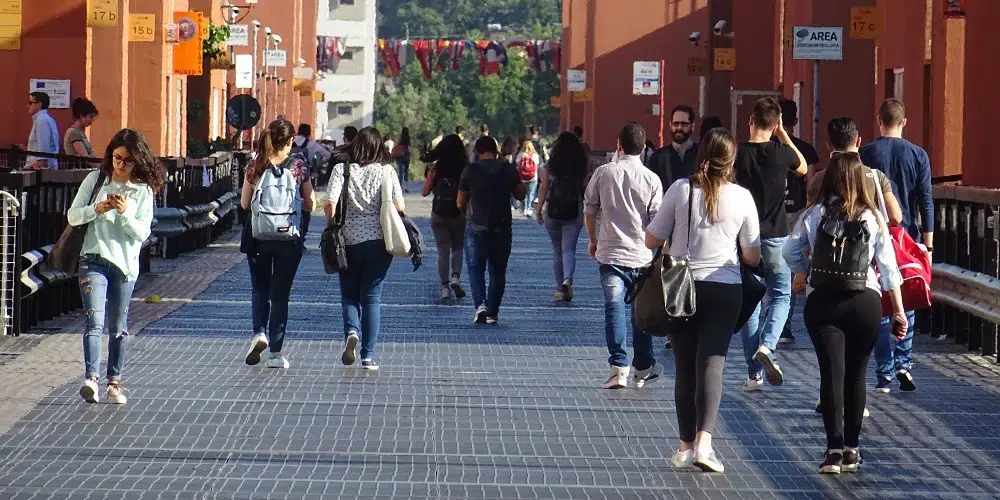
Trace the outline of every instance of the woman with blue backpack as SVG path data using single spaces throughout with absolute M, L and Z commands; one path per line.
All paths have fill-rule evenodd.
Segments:
M 334 167 L 329 184 L 327 201 L 324 208 L 329 226 L 338 210 L 344 210 L 343 238 L 347 267 L 339 271 L 345 340 L 341 359 L 344 365 L 353 365 L 357 358 L 357 344 L 361 343 L 361 368 L 372 371 L 380 369 L 375 359 L 377 338 L 380 330 L 380 305 L 383 282 L 392 263 L 392 256 L 387 250 L 380 216 L 383 202 L 383 192 L 392 199 L 384 200 L 399 212 L 404 212 L 404 203 L 400 182 L 391 164 L 392 158 L 379 132 L 374 127 L 364 127 L 348 148 L 350 164 L 339 164 Z M 347 190 L 345 206 L 338 206 L 343 190 Z
M 465 216 L 457 205 L 457 198 L 459 182 L 462 173 L 469 163 L 464 143 L 458 135 L 449 135 L 443 139 L 431 153 L 428 158 L 435 165 L 428 170 L 421 194 L 425 197 L 433 194 L 431 224 L 438 252 L 438 269 L 441 286 L 441 300 L 451 299 L 453 293 L 456 299 L 465 297 L 466 293 L 462 287 L 460 281 L 463 256 L 465 225 Z
M 259 364 L 264 349 L 271 349 L 266 367 L 285 369 L 289 368 L 289 361 L 281 354 L 287 326 L 289 300 L 293 282 L 303 254 L 302 227 L 303 213 L 313 210 L 313 188 L 307 166 L 299 159 L 290 155 L 296 131 L 293 124 L 282 117 L 269 124 L 259 137 L 255 156 L 245 174 L 245 180 L 241 193 L 241 207 L 250 212 L 243 233 L 241 251 L 247 255 L 252 285 L 252 320 L 253 336 L 245 362 L 249 365 Z
M 547 164 L 540 174 L 540 183 L 538 191 L 537 220 L 545 225 L 550 237 L 554 253 L 553 258 L 553 267 L 557 288 L 552 298 L 556 301 L 571 301 L 573 296 L 572 286 L 576 263 L 576 252 L 580 234 L 583 227 L 583 192 L 587 185 L 588 163 L 587 153 L 580 139 L 574 133 L 564 132 L 556 139 Z

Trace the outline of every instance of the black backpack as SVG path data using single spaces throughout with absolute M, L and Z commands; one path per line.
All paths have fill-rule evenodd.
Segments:
M 560 220 L 576 220 L 579 216 L 581 197 L 581 187 L 579 182 L 575 180 L 565 180 L 550 176 L 550 182 L 548 192 L 546 199 L 547 207 L 547 214 L 549 218 Z
M 441 216 L 452 217 L 462 215 L 457 205 L 458 181 L 455 179 L 447 177 L 441 177 L 435 180 L 434 195 L 432 203 L 432 212 Z
M 810 284 L 814 289 L 838 292 L 856 292 L 866 290 L 868 269 L 872 260 L 869 251 L 870 233 L 866 223 L 860 219 L 850 221 L 843 217 L 836 217 L 824 215 L 816 232 L 815 243 L 812 250 Z

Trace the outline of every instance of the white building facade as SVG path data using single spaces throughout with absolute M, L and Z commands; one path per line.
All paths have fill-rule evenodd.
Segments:
M 343 143 L 343 128 L 349 126 L 362 127 L 372 125 L 376 79 L 376 61 L 378 56 L 376 32 L 376 21 L 377 17 L 376 0 L 318 0 L 317 34 L 321 37 L 339 37 L 342 41 L 343 53 L 337 58 L 332 71 L 317 74 L 316 89 L 324 94 L 324 102 L 317 103 L 316 137 L 333 139 L 339 144 Z

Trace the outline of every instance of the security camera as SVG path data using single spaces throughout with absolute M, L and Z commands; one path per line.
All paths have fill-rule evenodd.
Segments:
M 282 38 L 280 35 L 274 34 L 272 38 L 276 43 L 280 43 L 282 42 Z
M 299 65 L 303 66 L 306 64 L 306 60 L 303 58 L 298 58 L 297 63 L 298 61 Z
M 238 16 L 238 15 L 240 11 L 239 7 L 235 6 L 232 6 L 231 9 L 233 16 Z
M 255 20 L 251 23 L 253 24 L 255 29 L 259 29 L 261 27 L 261 23 L 257 20 Z
M 698 46 L 699 44 L 700 39 L 701 35 L 700 32 L 692 32 L 689 36 L 689 40 L 694 46 Z
M 271 28 L 267 27 L 265 27 L 265 34 L 269 36 L 270 36 L 272 32 Z
M 728 31 L 728 22 L 724 20 L 720 20 L 714 25 L 713 32 L 716 36 L 721 36 Z

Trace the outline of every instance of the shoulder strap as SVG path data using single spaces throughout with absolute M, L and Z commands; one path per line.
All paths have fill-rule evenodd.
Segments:
M 875 188 L 878 206 L 884 220 L 888 221 L 889 220 L 881 182 L 880 175 L 882 175 L 880 171 L 876 169 L 869 169 L 873 174 L 875 184 Z
M 689 189 L 688 212 L 688 224 L 687 233 L 686 252 L 689 257 L 690 253 L 690 245 L 691 229 L 693 217 L 692 218 L 693 206 L 693 192 L 694 186 L 689 179 Z
M 338 228 L 344 227 L 346 223 L 346 214 L 348 198 L 348 194 L 350 175 L 350 163 L 344 163 L 343 183 L 342 188 L 332 224 L 333 227 Z
M 103 171 L 100 171 L 97 179 L 91 193 L 90 198 L 88 205 L 92 205 L 95 201 L 98 194 L 101 188 L 107 180 L 107 177 Z

